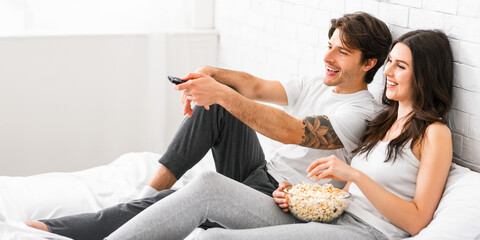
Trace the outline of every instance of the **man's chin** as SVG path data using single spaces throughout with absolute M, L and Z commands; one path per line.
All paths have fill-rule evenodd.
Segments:
M 325 85 L 330 86 L 334 86 L 336 85 L 338 81 L 337 82 L 337 78 L 333 78 L 328 76 L 326 76 L 323 81 Z

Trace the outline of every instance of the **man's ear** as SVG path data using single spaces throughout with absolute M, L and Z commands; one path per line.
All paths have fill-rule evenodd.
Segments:
M 363 69 L 366 72 L 373 68 L 376 64 L 377 63 L 377 59 L 375 58 L 370 58 L 372 59 L 367 59 L 366 63 Z

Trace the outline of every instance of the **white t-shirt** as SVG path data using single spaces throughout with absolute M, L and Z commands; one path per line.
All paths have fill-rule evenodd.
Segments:
M 289 81 L 282 84 L 287 94 L 288 104 L 285 108 L 286 112 L 295 117 L 301 119 L 308 116 L 319 115 L 326 115 L 329 119 L 337 135 L 343 144 L 345 148 L 333 150 L 322 150 L 304 147 L 291 144 L 287 145 L 283 143 L 272 155 L 267 164 L 268 173 L 279 182 L 286 181 L 292 184 L 296 184 L 302 182 L 313 183 L 313 181 L 307 178 L 306 168 L 310 165 L 311 162 L 318 158 L 334 155 L 350 164 L 351 153 L 358 145 L 366 126 L 366 120 L 371 120 L 376 114 L 379 109 L 379 105 L 374 99 L 372 95 L 369 91 L 365 90 L 350 94 L 339 94 L 333 92 L 334 87 L 326 86 L 323 82 L 323 76 L 308 77 L 304 77 L 294 78 Z M 331 182 L 338 187 L 343 183 Z

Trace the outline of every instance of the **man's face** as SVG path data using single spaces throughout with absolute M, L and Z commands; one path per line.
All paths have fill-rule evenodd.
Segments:
M 325 74 L 324 83 L 329 86 L 335 86 L 335 91 L 338 93 L 351 93 L 360 90 L 358 86 L 367 86 L 364 83 L 364 78 L 366 73 L 365 68 L 366 64 L 361 62 L 361 54 L 360 50 L 348 48 L 342 42 L 340 38 L 340 30 L 336 29 L 328 42 L 328 49 L 324 58 L 325 66 Z

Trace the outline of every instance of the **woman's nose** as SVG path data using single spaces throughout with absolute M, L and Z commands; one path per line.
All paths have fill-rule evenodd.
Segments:
M 391 64 L 389 64 L 388 61 L 384 68 L 384 72 L 383 72 L 385 76 L 387 76 L 391 75 Z

